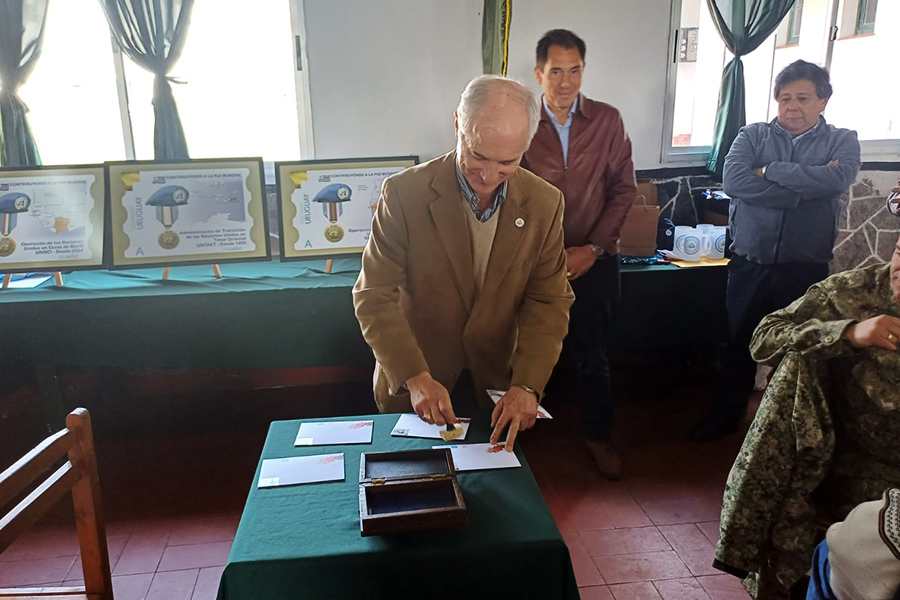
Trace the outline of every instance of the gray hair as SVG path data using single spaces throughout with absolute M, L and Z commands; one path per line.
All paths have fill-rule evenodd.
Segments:
M 488 98 L 495 94 L 502 94 L 518 103 L 526 110 L 529 121 L 529 133 L 526 148 L 537 131 L 540 118 L 540 109 L 536 98 L 532 91 L 518 81 L 497 75 L 482 75 L 470 81 L 463 92 L 456 111 L 460 130 L 468 133 L 471 120 Z

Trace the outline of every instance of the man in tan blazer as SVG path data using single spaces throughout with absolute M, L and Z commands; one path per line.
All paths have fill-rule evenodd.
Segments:
M 356 313 L 364 336 L 376 355 L 374 390 L 380 412 L 416 412 L 423 420 L 441 425 L 456 420 L 449 394 L 463 369 L 470 370 L 480 405 L 491 406 L 485 389 L 509 389 L 493 411 L 493 444 L 508 424 L 507 449 L 511 451 L 517 432 L 533 426 L 539 400 L 561 348 L 573 295 L 567 279 L 562 227 L 563 199 L 559 190 L 518 166 L 538 125 L 539 111 L 534 95 L 518 82 L 495 76 L 481 76 L 468 84 L 455 114 L 457 150 L 386 179 L 353 295 Z

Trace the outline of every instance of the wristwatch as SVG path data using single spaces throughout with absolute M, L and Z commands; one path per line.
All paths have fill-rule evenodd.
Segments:
M 606 254 L 604 249 L 598 245 L 594 244 L 590 244 L 590 247 L 594 255 L 595 259 L 603 258 Z
M 540 405 L 540 396 L 536 390 L 527 385 L 523 384 L 514 384 L 514 387 L 518 387 L 529 393 L 534 395 Z
M 768 164 L 761 167 L 760 172 L 762 177 L 765 178 L 766 173 Z

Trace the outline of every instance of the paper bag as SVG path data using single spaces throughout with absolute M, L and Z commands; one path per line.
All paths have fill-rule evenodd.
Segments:
M 647 203 L 643 196 L 639 195 L 635 203 L 630 209 L 620 234 L 619 247 L 620 254 L 631 256 L 646 257 L 651 257 L 655 255 L 657 243 L 657 227 L 659 216 L 659 209 L 657 205 Z
M 643 204 L 658 205 L 658 199 L 657 194 L 658 190 L 656 185 L 650 179 L 637 180 L 637 195 L 635 199 L 635 204 Z

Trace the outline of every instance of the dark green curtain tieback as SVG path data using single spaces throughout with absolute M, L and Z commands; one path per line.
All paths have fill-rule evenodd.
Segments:
M 154 76 L 157 78 L 157 81 L 165 80 L 171 84 L 175 84 L 182 85 L 188 83 L 187 81 L 179 77 L 170 75 L 163 71 L 153 71 Z
M 10 89 L 0 88 L 0 98 L 4 99 L 8 99 L 9 102 L 16 102 L 26 112 L 30 112 L 30 109 L 17 93 L 18 89 L 11 86 Z
M 154 91 L 152 99 L 152 103 L 156 103 L 161 97 L 165 97 L 167 99 L 171 98 L 171 102 L 174 103 L 174 95 L 170 84 L 183 85 L 188 83 L 186 80 L 164 74 L 155 73 L 154 86 Z

